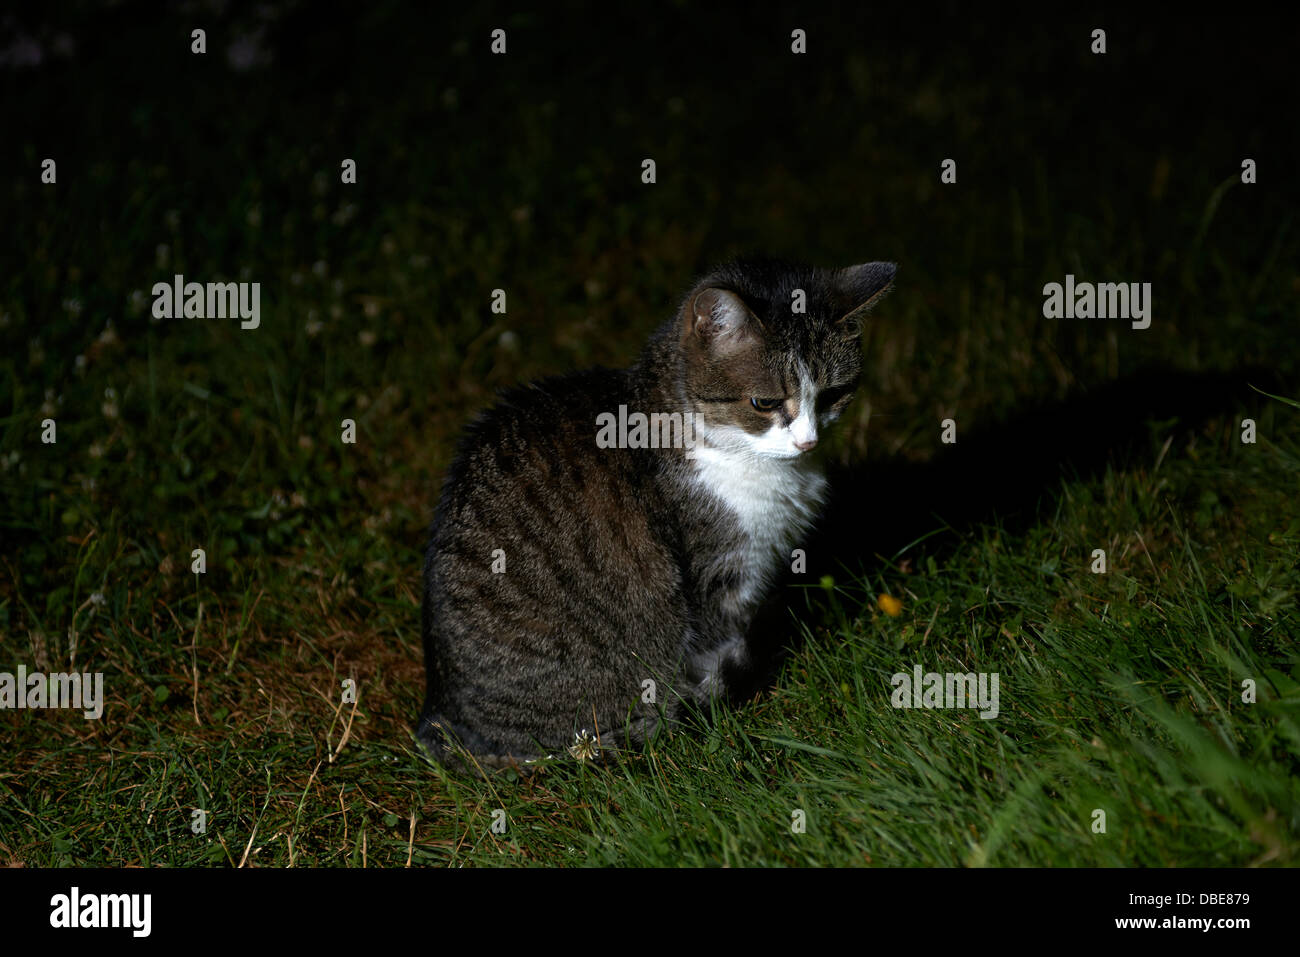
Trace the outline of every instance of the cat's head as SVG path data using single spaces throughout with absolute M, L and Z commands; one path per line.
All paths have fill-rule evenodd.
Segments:
M 875 261 L 835 271 L 768 261 L 738 261 L 719 268 L 701 281 L 686 298 L 679 316 L 684 391 L 697 419 L 697 430 L 710 444 L 764 458 L 795 458 L 812 449 L 830 423 L 837 419 L 853 397 L 860 380 L 862 319 L 892 285 L 896 264 Z

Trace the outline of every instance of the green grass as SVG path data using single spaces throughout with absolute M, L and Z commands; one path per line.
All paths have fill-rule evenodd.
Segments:
M 414 652 L 412 624 L 371 675 L 363 673 L 357 713 L 334 703 L 344 670 L 333 666 L 317 629 L 306 628 L 300 643 L 267 641 L 193 612 L 200 599 L 181 600 L 176 623 L 148 643 L 133 637 L 133 616 L 111 608 L 93 628 L 121 656 L 110 713 L 101 730 L 62 715 L 26 715 L 19 732 L 42 746 L 20 754 L 20 772 L 4 772 L 1 822 L 9 855 L 32 864 L 204 864 L 251 862 L 268 865 L 514 864 L 1234 865 L 1295 862 L 1298 797 L 1300 663 L 1295 654 L 1294 610 L 1300 587 L 1300 510 L 1292 493 L 1300 452 L 1296 443 L 1237 448 L 1221 425 L 1166 453 L 1158 469 L 1142 466 L 1059 485 L 1056 513 L 1014 536 L 993 523 L 961 533 L 946 529 L 880 564 L 871 577 L 808 587 L 807 639 L 772 692 L 738 710 L 722 709 L 706 727 L 681 730 L 646 753 L 607 767 L 558 762 L 522 781 L 510 772 L 485 781 L 431 767 L 415 754 L 398 730 L 418 702 L 412 667 L 392 660 Z M 928 671 L 998 671 L 1001 715 L 985 721 L 967 712 L 890 708 L 890 675 L 916 663 Z M 189 676 L 195 662 L 200 667 L 202 723 L 194 721 Z M 875 609 L 879 592 L 901 597 L 904 612 L 893 618 Z M 1088 570 L 1093 546 L 1107 547 L 1111 566 L 1103 576 Z M 376 614 L 414 618 L 414 606 L 376 602 Z M 206 836 L 187 829 L 195 807 L 212 814 Z M 1256 682 L 1257 703 L 1242 704 L 1242 680 Z M 496 808 L 507 812 L 506 834 L 491 831 Z M 790 832 L 795 808 L 806 812 L 806 832 Z M 1107 815 L 1104 835 L 1090 830 L 1097 808 Z M 65 647 L 55 640 L 45 653 L 58 661 Z M 1220 492 L 1205 496 L 1207 476 Z
M 332 67 L 300 65 L 247 77 L 163 53 L 173 101 L 139 65 L 170 49 L 171 23 L 138 24 L 74 75 L 55 74 L 16 105 L 0 209 L 0 668 L 105 671 L 108 710 L 100 722 L 54 711 L 1 713 L 0 860 L 29 865 L 1294 865 L 1300 844 L 1300 244 L 1288 206 L 1265 184 L 1225 185 L 1241 133 L 1225 121 L 1192 146 L 1161 125 L 1161 93 L 1085 71 L 1065 98 L 993 73 L 1044 55 L 1012 36 L 918 57 L 922 42 L 887 34 L 834 47 L 800 76 L 752 77 L 747 97 L 726 83 L 684 85 L 662 58 L 625 50 L 564 61 L 546 40 L 568 22 L 516 16 L 508 69 L 468 51 L 468 36 L 486 35 L 490 17 L 434 32 L 391 28 L 365 48 L 384 51 L 338 80 Z M 791 589 L 790 638 L 803 637 L 772 690 L 611 767 L 565 762 L 488 780 L 431 767 L 408 735 L 423 695 L 418 568 L 428 519 L 459 428 L 495 387 L 594 363 L 627 363 L 704 263 L 745 249 L 831 265 L 882 257 L 901 263 L 897 287 L 866 333 L 866 387 L 827 453 L 881 518 L 907 516 L 901 541 L 834 555 L 834 585 Z M 1000 457 L 981 461 L 985 481 L 1035 468 L 1047 476 L 1016 509 L 955 505 L 971 476 L 946 470 L 937 421 L 959 419 L 959 449 L 1012 426 L 1021 411 L 1142 379 L 1156 366 L 1178 375 L 1261 368 L 1260 390 L 1197 411 L 1126 409 L 1139 440 L 1077 462 L 1069 434 L 1044 453 L 1044 434 L 1003 435 Z M 133 295 L 170 274 L 263 282 L 263 327 L 153 322 Z M 1158 307 L 1151 327 L 1042 321 L 1040 287 L 1072 270 L 1082 279 L 1152 281 Z M 924 671 L 998 672 L 1001 715 L 889 707 L 891 674 Z M 1127 122 L 1088 127 L 1108 165 L 1076 163 L 1065 116 L 1087 114 L 1090 96 L 1124 98 Z M 687 28 L 679 11 L 637 26 L 649 46 L 670 45 Z M 872 479 L 893 469 L 928 469 L 933 499 Z M 304 57 L 351 57 L 333 33 L 300 37 Z M 53 151 L 61 158 L 57 192 L 41 192 L 28 166 Z M 800 136 L 770 122 L 771 100 L 798 102 Z M 960 188 L 939 187 L 936 156 L 961 156 Z M 337 159 L 355 156 L 361 179 L 354 190 L 337 184 Z M 72 143 L 39 131 L 40 117 L 67 116 Z M 653 155 L 661 180 L 650 190 L 638 183 L 640 158 Z M 509 313 L 488 311 L 490 289 L 509 290 Z M 220 150 L 195 117 L 220 117 Z M 207 574 L 189 574 L 191 549 L 206 549 Z M 1240 418 L 1257 421 L 1259 441 L 1240 443 Z M 338 442 L 343 418 L 355 418 L 360 440 Z M 39 439 L 45 417 L 58 420 L 58 445 Z M 746 42 L 763 42 L 759 25 L 733 25 Z M 339 701 L 352 678 L 361 692 L 355 710 Z M 1108 556 L 1103 576 L 1088 570 L 1096 547 Z M 194 810 L 208 812 L 207 832 L 191 831 Z M 792 811 L 805 811 L 806 832 L 791 833 Z M 1255 681 L 1257 701 L 1242 702 L 1242 681 Z

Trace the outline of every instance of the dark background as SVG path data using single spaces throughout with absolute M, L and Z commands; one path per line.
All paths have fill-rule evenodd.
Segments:
M 729 8 L 682 3 L 612 11 L 562 3 L 535 11 L 394 4 L 123 4 L 35 7 L 0 18 L 5 45 L 0 359 L 9 416 L 0 447 L 9 456 L 39 447 L 32 416 L 51 399 L 78 449 L 103 439 L 97 460 L 44 456 L 40 483 L 5 472 L 9 534 L 34 585 L 65 565 L 44 543 L 91 512 L 113 511 L 139 530 L 171 518 L 147 541 L 159 559 L 178 542 L 204 538 L 225 558 L 287 547 L 298 531 L 244 522 L 233 513 L 272 510 L 295 491 L 347 528 L 369 516 L 414 554 L 456 431 L 499 385 L 595 363 L 625 364 L 702 269 L 745 251 L 835 265 L 880 258 L 901 263 L 896 290 L 867 339 L 869 393 L 837 459 L 927 462 L 937 450 L 937 419 L 960 414 L 963 428 L 996 428 L 1015 415 L 1038 415 L 995 450 L 1022 472 L 1141 423 L 1145 408 L 1240 392 L 1245 377 L 1197 378 L 1249 368 L 1255 385 L 1294 383 L 1297 273 L 1294 21 L 1239 16 L 1168 16 L 1095 7 L 977 14 L 956 4 Z M 259 280 L 264 318 L 256 332 L 209 320 L 149 321 L 150 286 L 178 272 L 198 281 Z M 1152 282 L 1154 324 L 1138 333 L 1121 321 L 1043 320 L 1041 286 L 1070 272 L 1080 281 Z M 364 454 L 344 454 L 335 433 L 345 416 L 360 421 Z M 39 184 L 40 160 L 57 158 L 58 186 Z M 508 290 L 508 315 L 489 313 L 491 289 Z M 490 31 L 507 29 L 508 55 L 490 55 Z M 1239 184 L 1242 158 L 1257 160 L 1259 184 Z M 357 185 L 339 183 L 341 158 L 357 160 Z M 958 184 L 940 185 L 939 163 L 957 159 Z M 189 52 L 193 27 L 207 29 L 207 55 Z M 808 54 L 790 53 L 792 28 L 807 30 Z M 1074 401 L 1065 427 L 1043 402 Z M 1090 53 L 1093 27 L 1107 29 L 1107 54 Z M 644 157 L 658 162 L 656 185 L 639 179 Z M 304 487 L 326 472 L 334 479 L 309 498 Z M 111 388 L 120 418 L 98 415 Z

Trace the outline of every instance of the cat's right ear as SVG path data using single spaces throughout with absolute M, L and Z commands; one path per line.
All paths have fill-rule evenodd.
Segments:
M 728 290 L 715 287 L 707 287 L 697 293 L 686 311 L 684 334 L 696 337 L 719 351 L 727 352 L 734 351 L 752 340 L 759 321 L 738 295 Z
M 898 265 L 887 262 L 870 262 L 839 270 L 835 277 L 836 291 L 842 308 L 846 310 L 837 323 L 846 329 L 856 329 L 871 308 L 875 306 L 892 287 Z

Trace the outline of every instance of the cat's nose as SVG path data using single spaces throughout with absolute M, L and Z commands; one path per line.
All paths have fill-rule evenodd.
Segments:
M 801 415 L 790 424 L 790 438 L 796 449 L 802 452 L 812 449 L 817 443 L 817 431 L 816 426 L 809 415 Z

